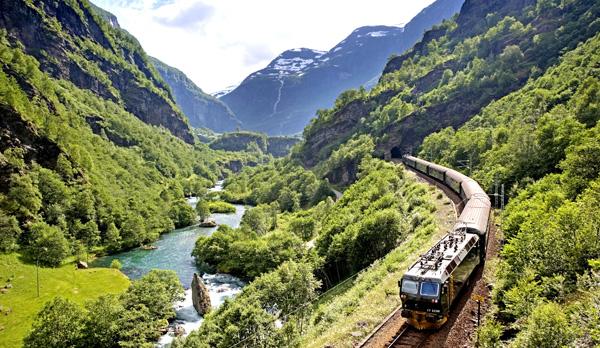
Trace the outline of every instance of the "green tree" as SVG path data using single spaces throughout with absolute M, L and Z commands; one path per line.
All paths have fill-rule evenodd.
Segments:
M 62 262 L 70 253 L 70 249 L 69 244 L 63 233 L 58 227 L 50 226 L 43 222 L 38 222 L 31 225 L 29 229 L 31 234 L 31 240 L 29 248 L 29 252 L 32 259 L 37 260 L 41 263 L 50 266 L 59 266 Z
M 280 192 L 279 197 L 277 201 L 281 210 L 286 211 L 292 212 L 298 210 L 300 207 L 300 195 L 287 187 L 284 187 Z
M 38 188 L 31 175 L 27 175 L 11 174 L 10 181 L 9 190 L 7 194 L 6 207 L 7 211 L 14 214 L 21 220 L 27 220 L 36 216 L 42 206 L 42 197 Z
M 69 300 L 58 297 L 46 304 L 38 314 L 33 324 L 32 329 L 23 342 L 25 348 L 37 348 L 41 347 L 56 348 L 70 347 L 79 346 L 82 336 L 83 320 L 85 316 L 83 310 L 76 304 Z
M 183 299 L 183 289 L 175 272 L 168 270 L 153 270 L 138 280 L 132 283 L 128 290 L 123 296 L 124 305 L 128 309 L 134 308 L 140 304 L 144 305 L 149 311 L 150 315 L 154 320 L 169 319 L 175 316 L 175 312 L 173 306 L 174 302 L 179 301 Z
M 311 217 L 301 217 L 293 219 L 290 223 L 290 229 L 293 233 L 297 235 L 305 241 L 311 240 L 314 235 L 316 231 L 316 224 L 315 220 Z
M 209 217 L 211 212 L 210 209 L 208 202 L 207 202 L 203 200 L 199 200 L 195 208 L 195 211 L 200 220 L 203 221 Z
M 155 346 L 154 342 L 159 336 L 159 329 L 166 326 L 167 322 L 162 322 L 153 317 L 149 309 L 144 304 L 136 304 L 127 308 L 117 322 L 118 330 L 118 346 L 124 348 L 151 348 Z
M 105 238 L 105 242 L 107 245 L 109 251 L 115 251 L 120 249 L 122 240 L 120 234 L 120 233 L 116 226 L 112 221 L 108 226 L 106 232 Z
M 192 225 L 195 221 L 196 214 L 194 210 L 185 200 L 181 199 L 172 203 L 171 208 L 169 212 L 169 216 L 174 223 L 176 228 L 186 227 Z
M 11 216 L 7 215 L 4 211 L 0 209 L 0 252 L 9 252 L 15 250 L 17 246 L 18 239 L 22 232 L 17 220 L 15 216 Z
M 100 297 L 96 301 L 91 301 L 86 304 L 87 315 L 83 321 L 83 326 L 82 330 L 83 338 L 83 346 L 103 348 L 111 348 L 116 347 L 119 341 L 122 328 L 119 324 L 122 323 L 122 317 L 126 316 L 125 310 L 116 295 L 105 295 Z

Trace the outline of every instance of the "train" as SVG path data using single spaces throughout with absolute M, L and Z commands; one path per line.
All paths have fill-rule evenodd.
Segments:
M 401 316 L 407 319 L 407 324 L 419 330 L 438 329 L 447 321 L 453 306 L 461 296 L 461 292 L 468 284 L 476 269 L 485 261 L 491 209 L 491 202 L 487 194 L 476 181 L 457 171 L 406 154 L 401 158 L 405 165 L 435 181 L 454 192 L 462 200 L 458 205 L 462 210 L 453 229 L 417 260 L 404 274 L 398 283 L 402 305 Z

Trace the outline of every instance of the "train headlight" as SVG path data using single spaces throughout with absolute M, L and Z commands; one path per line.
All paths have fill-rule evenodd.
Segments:
M 432 303 L 438 303 L 438 300 L 436 299 L 432 299 Z

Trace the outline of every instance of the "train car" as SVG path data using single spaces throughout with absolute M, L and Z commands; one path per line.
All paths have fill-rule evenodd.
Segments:
M 480 238 L 477 234 L 466 233 L 466 229 L 457 229 L 447 235 L 415 263 L 403 276 L 399 282 L 400 294 L 402 305 L 401 315 L 407 319 L 408 324 L 418 329 L 438 329 L 445 323 L 454 304 L 469 280 L 471 275 L 481 260 L 478 246 Z
M 400 294 L 402 305 L 401 315 L 406 318 L 409 324 L 418 329 L 433 329 L 441 327 L 447 320 L 450 310 L 476 268 L 480 264 L 485 260 L 485 256 L 491 209 L 491 203 L 487 195 L 477 182 L 457 171 L 410 156 L 404 156 L 405 164 L 442 183 L 459 195 L 465 204 L 457 222 L 450 233 L 446 236 L 410 267 L 399 282 Z M 428 169 L 424 171 L 418 167 Z

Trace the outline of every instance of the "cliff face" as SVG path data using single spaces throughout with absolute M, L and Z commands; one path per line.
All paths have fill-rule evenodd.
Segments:
M 84 0 L 79 0 L 70 2 L 62 1 L 36 0 L 29 2 L 22 0 L 0 0 L 0 26 L 7 31 L 9 38 L 20 41 L 26 53 L 36 58 L 40 63 L 40 68 L 55 78 L 68 80 L 80 88 L 89 90 L 102 97 L 123 105 L 125 109 L 146 123 L 167 128 L 173 134 L 189 143 L 193 143 L 194 139 L 185 118 L 175 105 L 167 86 L 149 63 L 146 55 L 136 40 L 126 32 L 118 27 L 116 20 L 108 22 Z
M 305 48 L 299 48 L 286 51 L 273 60 L 267 67 L 250 75 L 234 90 L 219 98 L 228 104 L 242 122 L 245 129 L 260 131 L 273 135 L 299 133 L 315 115 L 317 110 L 331 107 L 338 94 L 347 89 L 363 86 L 370 87 L 376 83 L 387 60 L 393 54 L 402 53 L 420 39 L 425 30 L 451 16 L 459 10 L 463 0 L 438 0 L 421 12 L 404 27 L 372 26 L 358 28 L 329 51 L 323 52 Z
M 208 128 L 216 132 L 223 132 L 232 131 L 240 127 L 241 123 L 235 116 L 229 107 L 218 99 L 205 93 L 181 71 L 175 68 L 169 66 L 155 58 L 151 58 L 151 61 L 159 72 L 161 76 L 170 87 L 177 104 L 188 118 L 191 125 L 196 128 Z
M 556 62 L 560 55 L 596 33 L 593 22 L 600 12 L 600 4 L 590 0 L 577 0 L 561 7 L 545 7 L 533 1 L 499 1 L 467 0 L 456 19 L 425 33 L 423 39 L 407 52 L 389 61 L 377 86 L 370 92 L 340 103 L 315 120 L 304 132 L 305 140 L 300 156 L 306 165 L 311 166 L 328 157 L 333 149 L 356 134 L 367 133 L 375 137 L 377 155 L 383 157 L 415 151 L 427 135 L 449 126 L 459 127 L 474 116 L 487 104 L 523 86 L 530 77 L 540 73 Z

